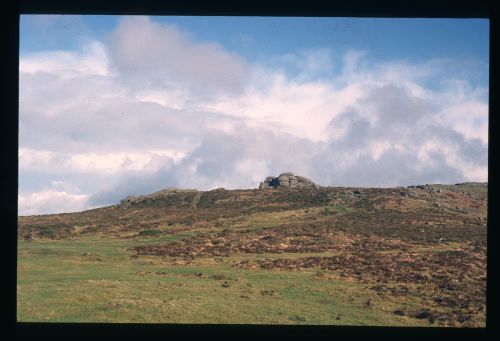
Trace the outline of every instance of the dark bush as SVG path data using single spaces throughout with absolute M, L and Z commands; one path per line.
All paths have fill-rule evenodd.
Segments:
M 57 236 L 55 232 L 51 229 L 40 229 L 38 232 L 38 236 L 42 238 L 48 238 L 53 239 Z
M 156 236 L 161 234 L 163 232 L 159 230 L 153 230 L 150 229 L 146 230 L 140 231 L 139 236 Z

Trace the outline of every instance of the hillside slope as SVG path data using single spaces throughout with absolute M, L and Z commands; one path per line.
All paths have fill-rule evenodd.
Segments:
M 287 211 L 313 209 L 308 215 L 305 211 L 291 219 L 284 219 L 289 223 L 305 220 L 316 225 L 335 223 L 336 228 L 350 232 L 371 233 L 390 236 L 393 228 L 409 227 L 402 238 L 418 238 L 431 242 L 440 238 L 456 240 L 470 233 L 472 238 L 477 237 L 475 227 L 486 226 L 487 185 L 483 183 L 467 183 L 454 185 L 427 185 L 404 188 L 345 188 L 325 187 L 314 189 L 222 190 L 202 191 L 169 189 L 145 196 L 126 198 L 121 204 L 81 212 L 19 217 L 19 237 L 24 238 L 40 237 L 61 238 L 84 234 L 107 234 L 118 236 L 123 232 L 132 231 L 139 233 L 144 230 L 158 229 L 164 232 L 197 228 L 222 228 L 238 222 L 243 222 L 252 215 Z M 414 232 L 434 225 L 424 236 Z
M 216 258 L 235 271 L 315 271 L 315 280 L 346 280 L 361 285 L 378 297 L 398 297 L 402 301 L 419 301 L 422 309 L 400 307 L 393 314 L 447 326 L 481 326 L 485 320 L 487 183 L 466 183 L 454 185 L 428 185 L 393 188 L 343 188 L 337 187 L 200 191 L 168 189 L 145 196 L 127 198 L 117 205 L 75 213 L 19 217 L 19 240 L 32 243 L 42 240 L 79 240 L 87 236 L 110 240 L 126 240 L 128 246 L 125 251 L 131 259 L 156 257 L 170 264 L 194 264 Z

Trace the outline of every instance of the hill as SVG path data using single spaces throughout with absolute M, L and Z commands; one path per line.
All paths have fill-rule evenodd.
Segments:
M 271 272 L 277 276 L 309 275 L 312 287 L 350 282 L 368 297 L 364 302 L 351 305 L 373 315 L 370 323 L 378 323 L 374 316 L 386 316 L 388 320 L 380 324 L 403 325 L 479 326 L 485 323 L 487 183 L 467 183 L 452 185 L 426 185 L 392 188 L 365 188 L 321 187 L 314 184 L 291 186 L 295 180 L 286 174 L 288 186 L 273 186 L 278 178 L 268 179 L 257 189 L 226 190 L 222 189 L 207 191 L 168 189 L 144 196 L 128 197 L 116 205 L 75 213 L 19 217 L 20 250 L 28 257 L 35 245 L 65 245 L 71 249 L 72 242 L 104 240 L 122 245 L 119 252 L 131 262 L 149 260 L 178 269 L 212 268 L 225 269 L 226 275 L 219 278 L 222 288 L 237 285 L 228 279 L 232 273 L 239 273 L 239 284 L 250 274 Z M 363 319 L 331 316 L 316 323 L 341 324 L 364 324 Z M 288 323 L 306 323 L 316 320 L 305 312 L 297 312 L 284 319 Z M 262 290 L 259 296 L 278 295 L 282 287 Z M 144 271 L 143 276 L 159 279 L 162 271 Z M 318 300 L 330 300 L 328 289 Z M 90 260 L 89 256 L 78 255 L 78 260 Z M 206 323 L 214 320 L 199 318 Z M 251 297 L 247 292 L 239 295 Z

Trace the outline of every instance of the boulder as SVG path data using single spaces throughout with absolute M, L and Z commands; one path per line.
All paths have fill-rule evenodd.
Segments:
M 279 181 L 282 182 L 289 182 L 289 177 L 284 175 L 280 175 L 278 178 Z
M 121 200 L 120 203 L 120 204 L 125 205 L 132 205 L 138 203 L 143 197 L 144 196 L 131 195 L 127 197 L 126 198 Z
M 301 176 L 297 176 L 290 172 L 285 172 L 276 177 L 270 176 L 266 177 L 264 181 L 259 184 L 259 189 L 280 188 L 319 188 L 321 187 L 309 179 Z
M 259 189 L 266 189 L 271 188 L 271 185 L 270 187 L 269 182 L 263 181 L 265 182 L 261 182 L 259 186 Z

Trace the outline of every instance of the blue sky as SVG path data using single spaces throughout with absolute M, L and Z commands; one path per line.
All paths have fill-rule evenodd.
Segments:
M 288 170 L 311 178 L 323 185 L 350 186 L 393 186 L 429 182 L 487 181 L 487 137 L 489 20 L 469 19 L 294 18 L 249 17 L 147 17 L 22 15 L 20 30 L 20 161 L 19 200 L 20 214 L 63 212 L 110 204 L 129 194 L 142 194 L 170 186 L 206 189 L 222 186 L 228 188 L 253 188 L 265 176 Z M 277 153 L 276 144 L 283 150 Z
M 336 18 L 218 17 L 168 16 L 166 17 L 151 17 L 155 22 L 176 24 L 192 34 L 201 41 L 216 41 L 229 49 L 243 55 L 251 61 L 257 61 L 271 54 L 283 54 L 294 50 L 330 46 L 338 50 L 355 49 L 367 49 L 377 58 L 407 59 L 416 62 L 431 58 L 455 56 L 462 58 L 479 58 L 488 61 L 489 21 L 485 19 L 410 19 L 370 18 Z M 115 27 L 120 17 L 116 16 L 51 16 L 45 19 L 36 18 L 32 15 L 22 15 L 21 20 L 21 53 L 50 49 L 79 49 L 79 39 L 101 39 Z

